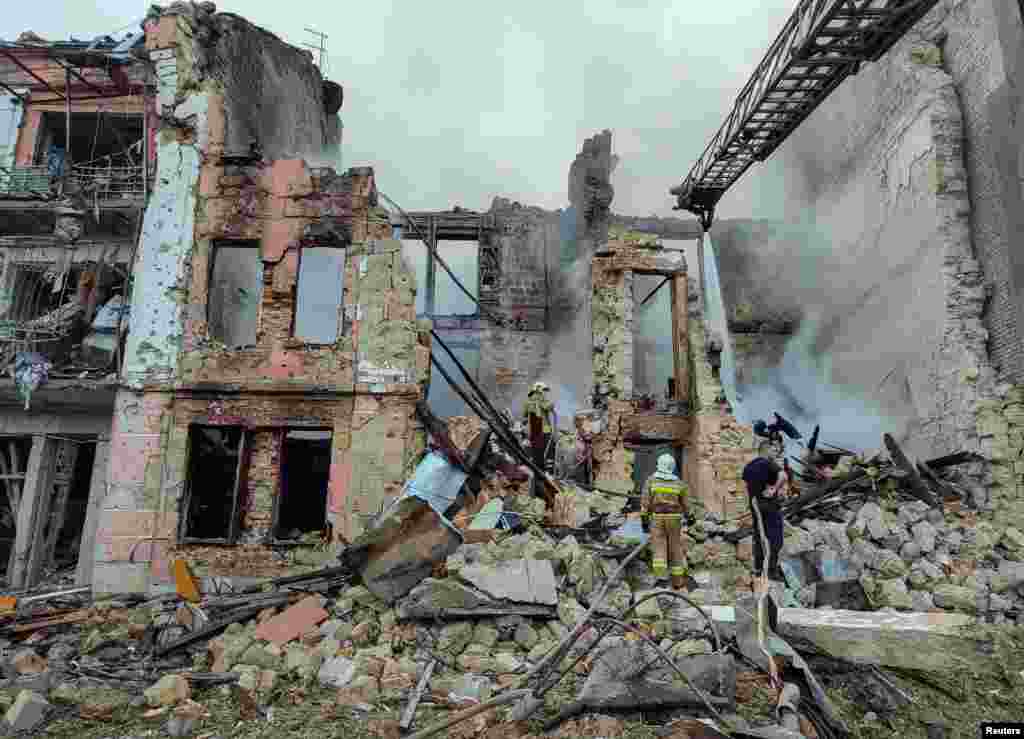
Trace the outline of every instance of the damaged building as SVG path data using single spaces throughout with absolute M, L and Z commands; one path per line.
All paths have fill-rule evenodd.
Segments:
M 90 42 L 50 42 L 26 32 L 16 42 L 0 44 L 0 81 L 6 104 L 0 115 L 4 139 L 0 144 L 0 345 L 2 355 L 0 465 L 4 495 L 0 497 L 0 561 L 10 588 L 31 587 L 45 572 L 77 565 L 77 581 L 87 583 L 91 580 L 93 538 L 105 487 L 113 408 L 127 322 L 127 289 L 141 216 L 151 184 L 154 153 L 145 135 L 149 118 L 142 68 L 136 62 L 143 36 L 140 31 L 117 43 L 109 38 Z

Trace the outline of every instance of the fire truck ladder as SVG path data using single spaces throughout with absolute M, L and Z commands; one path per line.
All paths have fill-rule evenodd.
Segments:
M 878 60 L 911 27 L 936 5 L 937 0 L 802 0 L 739 95 L 732 110 L 682 184 L 669 190 L 677 199 L 676 210 L 687 210 L 697 215 L 705 232 L 710 228 L 718 201 L 755 161 L 763 162 L 846 77 L 856 74 L 862 62 Z

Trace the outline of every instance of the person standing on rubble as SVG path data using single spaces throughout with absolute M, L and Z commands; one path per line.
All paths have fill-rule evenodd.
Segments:
M 673 590 L 684 589 L 687 574 L 686 559 L 681 536 L 683 518 L 690 518 L 687 484 L 676 475 L 676 461 L 671 454 L 666 453 L 658 457 L 656 470 L 645 483 L 641 504 L 641 511 L 644 530 L 650 532 L 653 551 L 652 568 L 655 578 L 662 579 L 669 574 Z
M 749 462 L 743 470 L 742 478 L 746 484 L 751 511 L 753 526 L 753 571 L 755 582 L 765 574 L 769 580 L 783 581 L 783 577 L 779 564 L 779 557 L 784 537 L 784 523 L 781 505 L 783 490 L 787 479 L 777 463 L 769 458 L 761 456 Z M 768 570 L 764 571 L 766 551 L 767 544 Z
M 552 404 L 547 395 L 549 388 L 544 382 L 536 382 L 531 386 L 524 409 L 524 418 L 529 440 L 534 464 L 541 470 L 545 469 L 547 450 L 550 444 L 553 426 L 557 426 L 557 418 Z

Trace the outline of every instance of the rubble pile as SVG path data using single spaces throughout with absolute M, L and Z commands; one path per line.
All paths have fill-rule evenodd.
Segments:
M 644 536 L 626 500 L 560 482 L 572 521 L 557 520 L 501 452 L 479 455 L 480 426 L 455 423 L 449 440 L 471 470 L 485 469 L 476 495 L 464 496 L 463 517 L 451 533 L 448 505 L 473 478 L 464 474 L 413 475 L 405 495 L 335 562 L 306 574 L 246 583 L 194 578 L 183 561 L 173 563 L 177 592 L 145 599 L 138 596 L 93 600 L 88 588 L 12 599 L 0 630 L 5 681 L 0 690 L 7 732 L 28 737 L 73 722 L 101 722 L 129 714 L 170 736 L 216 736 L 210 727 L 275 721 L 275 710 L 312 700 L 328 722 L 353 718 L 370 736 L 649 736 L 630 733 L 656 724 L 661 736 L 855 737 L 867 714 L 892 717 L 907 706 L 907 682 L 879 668 L 941 672 L 952 659 L 974 666 L 990 663 L 994 640 L 960 633 L 962 628 L 1005 627 L 1024 617 L 1024 536 L 1015 528 L 986 522 L 960 501 L 940 508 L 900 497 L 898 469 L 880 459 L 847 461 L 823 486 L 840 501 L 787 524 L 782 562 L 787 581 L 750 596 L 750 539 L 740 521 L 724 522 L 707 513 L 685 533 L 690 573 L 686 592 L 661 591 L 646 561 Z M 436 491 L 443 506 L 414 485 L 432 479 L 455 490 Z M 793 501 L 822 501 L 821 488 L 805 487 Z M 852 692 L 860 707 L 841 712 L 835 697 Z M 400 551 L 402 569 L 380 567 Z M 895 632 L 906 647 L 885 641 Z

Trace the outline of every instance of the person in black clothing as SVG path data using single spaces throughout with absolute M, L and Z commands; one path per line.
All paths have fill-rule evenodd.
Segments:
M 783 577 L 779 564 L 779 556 L 783 543 L 784 534 L 781 507 L 781 498 L 785 477 L 778 465 L 772 460 L 762 457 L 758 457 L 747 464 L 743 471 L 742 477 L 747 487 L 754 527 L 753 544 L 753 570 L 755 579 L 762 575 L 765 554 L 757 522 L 757 513 L 754 509 L 755 505 L 760 512 L 769 549 L 768 579 L 782 581 Z

